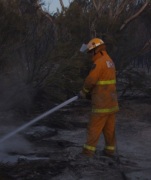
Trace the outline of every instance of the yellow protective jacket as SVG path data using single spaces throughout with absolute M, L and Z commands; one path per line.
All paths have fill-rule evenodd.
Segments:
M 112 60 L 109 56 L 106 51 L 102 51 L 103 55 L 100 52 L 93 56 L 92 60 L 94 64 L 93 65 L 91 70 L 84 83 L 83 90 L 86 93 L 91 93 L 92 103 L 92 112 L 94 113 L 105 114 L 109 114 L 117 112 L 119 110 L 117 98 L 116 87 L 116 73 L 114 64 Z

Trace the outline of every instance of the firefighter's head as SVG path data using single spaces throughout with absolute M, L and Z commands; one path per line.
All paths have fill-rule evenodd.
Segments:
M 86 52 L 94 55 L 98 53 L 98 52 L 102 52 L 100 51 L 106 50 L 106 48 L 103 40 L 102 40 L 98 38 L 94 38 L 87 43 L 89 44 L 83 44 L 81 47 L 80 51 L 82 52 Z

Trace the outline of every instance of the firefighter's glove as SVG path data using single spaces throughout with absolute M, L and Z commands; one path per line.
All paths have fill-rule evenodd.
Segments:
M 81 90 L 78 95 L 78 97 L 82 99 L 86 99 L 86 94 Z

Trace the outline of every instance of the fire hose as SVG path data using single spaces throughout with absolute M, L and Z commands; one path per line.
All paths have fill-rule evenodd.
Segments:
M 29 122 L 21 126 L 15 130 L 6 135 L 0 139 L 0 143 L 1 143 L 8 139 L 14 135 L 18 133 L 28 127 L 39 121 L 44 118 L 56 111 L 67 105 L 72 102 L 77 100 L 78 98 L 78 96 L 75 96 L 69 99 L 57 106 L 53 108 L 48 111 L 47 111 L 39 116 L 35 118 Z

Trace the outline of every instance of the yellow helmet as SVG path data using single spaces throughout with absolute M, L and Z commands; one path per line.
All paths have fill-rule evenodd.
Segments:
M 88 44 L 83 44 L 81 47 L 80 51 L 83 52 L 87 51 L 88 52 L 103 44 L 104 44 L 103 40 L 102 40 L 98 38 L 92 38 L 94 39 L 90 40 Z
M 93 38 L 92 41 L 91 39 L 87 45 L 88 52 L 89 51 L 90 51 L 95 48 L 105 43 L 100 39 L 98 38 Z

